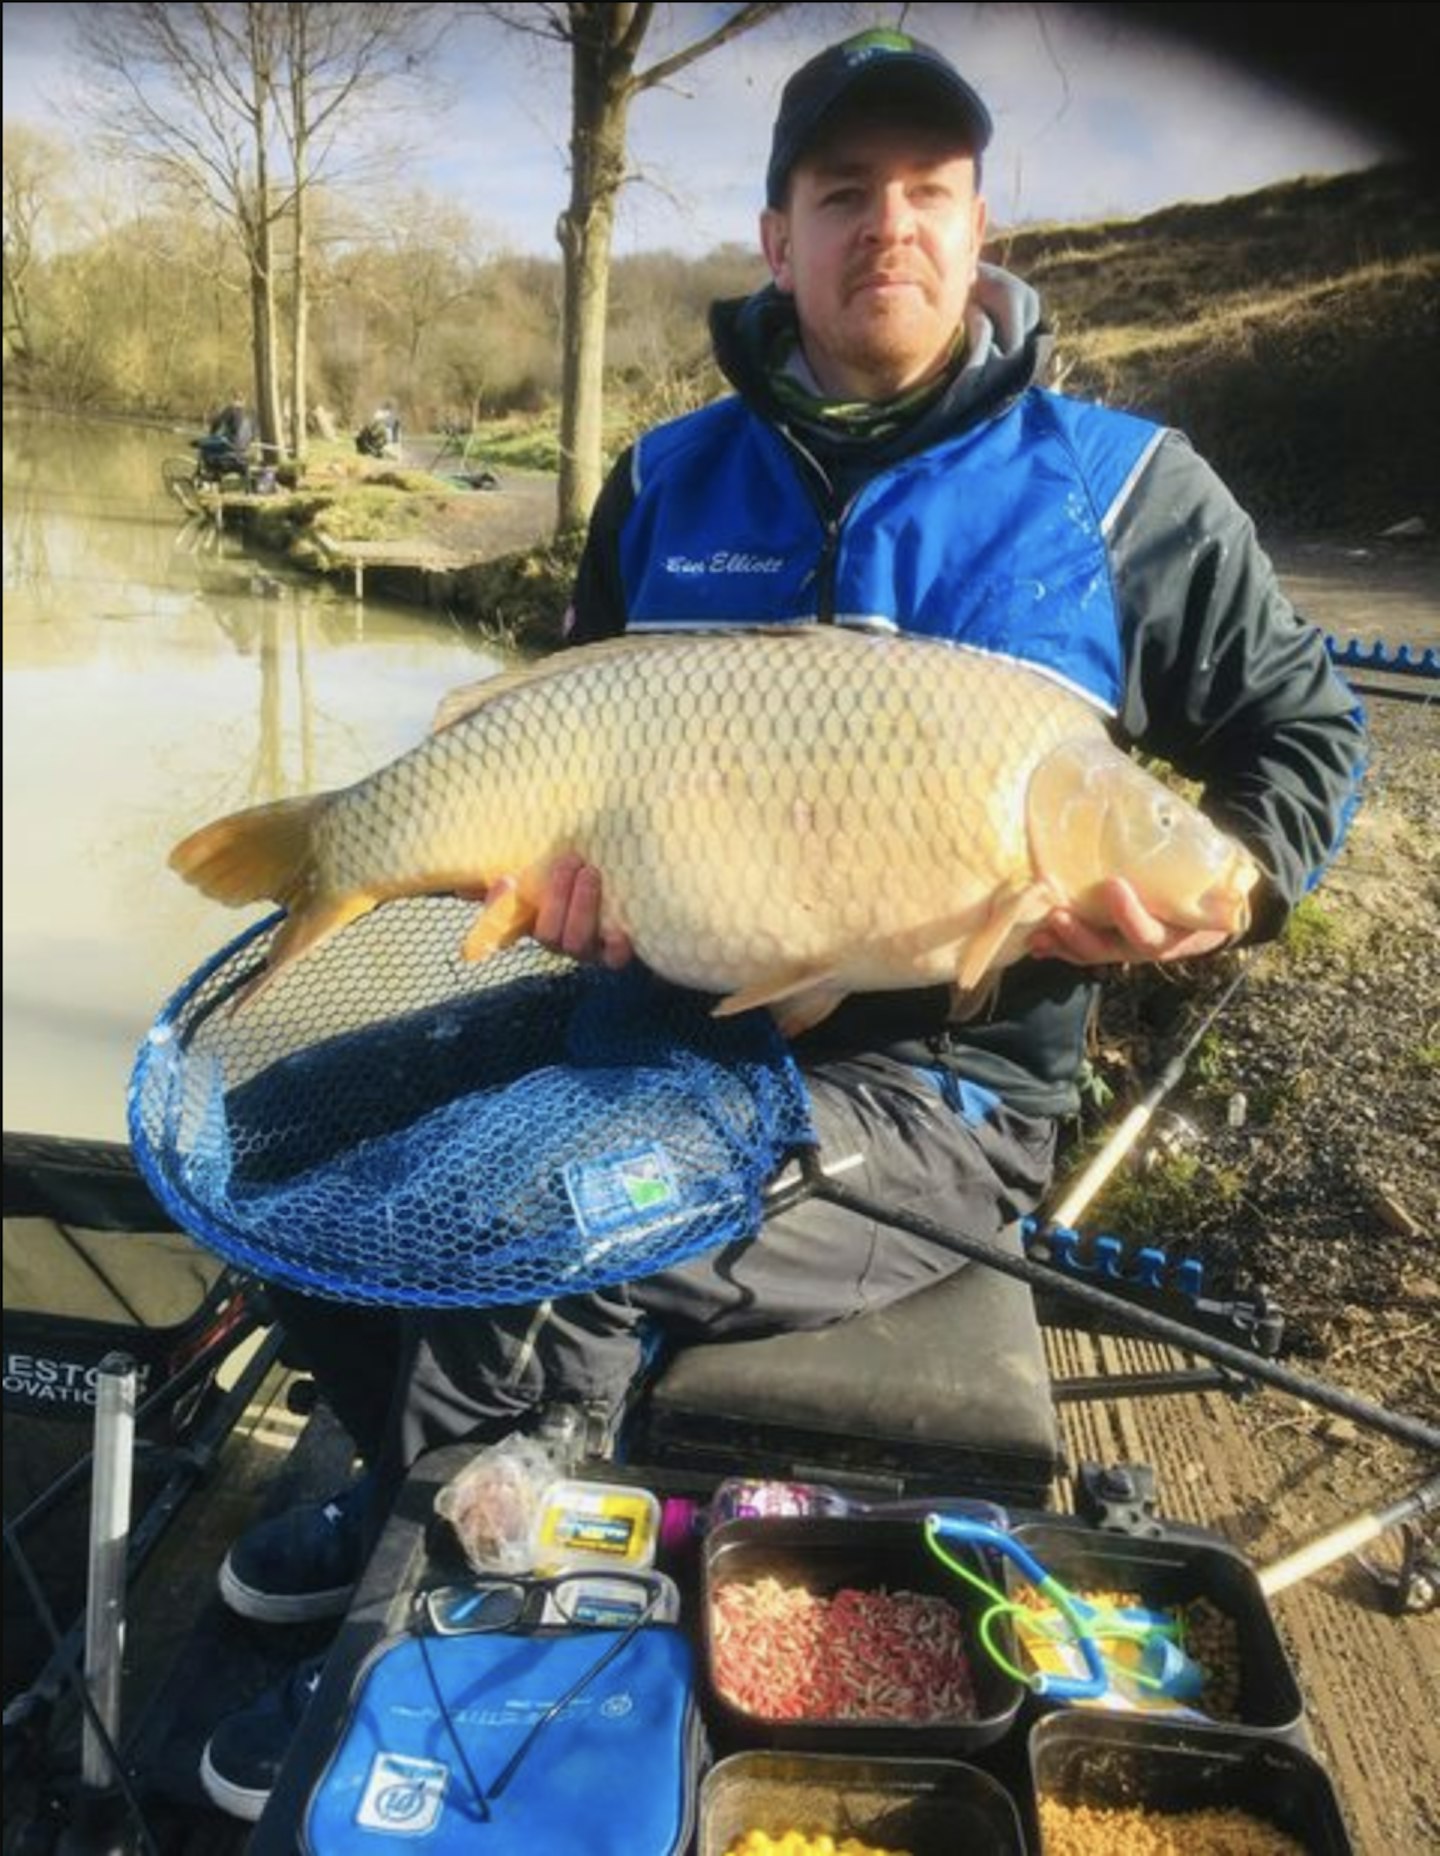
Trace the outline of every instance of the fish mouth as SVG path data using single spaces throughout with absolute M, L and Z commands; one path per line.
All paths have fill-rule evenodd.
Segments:
M 1250 857 L 1233 857 L 1221 878 L 1205 890 L 1198 898 L 1197 908 L 1204 926 L 1223 928 L 1230 936 L 1242 933 L 1250 927 L 1251 917 L 1250 893 L 1259 880 L 1259 868 Z
M 1202 908 L 1206 911 L 1208 924 L 1224 929 L 1230 935 L 1238 935 L 1247 930 L 1251 919 L 1250 905 L 1247 896 L 1228 892 L 1217 900 L 1213 891 L 1202 897 Z

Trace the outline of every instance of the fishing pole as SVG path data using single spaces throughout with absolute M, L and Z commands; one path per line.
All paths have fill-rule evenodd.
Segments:
M 1340 1524 L 1257 1571 L 1261 1592 L 1268 1598 L 1344 1556 L 1352 1554 L 1395 1527 L 1440 1510 L 1440 1474 L 1436 1474 L 1397 1500 Z
M 900 1228 L 931 1243 L 946 1246 L 1019 1280 L 1060 1294 L 1109 1315 L 1116 1323 L 1228 1367 L 1243 1377 L 1267 1383 L 1305 1402 L 1345 1417 L 1409 1445 L 1440 1456 L 1440 1429 L 1412 1416 L 1396 1412 L 1295 1371 L 1159 1313 L 1138 1308 L 1129 1301 L 1043 1264 L 1009 1254 L 990 1241 L 975 1238 L 902 1208 L 882 1205 L 837 1183 L 815 1167 L 808 1182 L 814 1195 L 858 1216 Z
M 1137 1103 L 1129 1111 L 1064 1196 L 1063 1201 L 1045 1218 L 1044 1226 L 1070 1230 L 1150 1124 L 1158 1108 L 1183 1077 L 1192 1054 L 1248 977 L 1248 963 L 1242 964 L 1178 1050 L 1168 1060 Z

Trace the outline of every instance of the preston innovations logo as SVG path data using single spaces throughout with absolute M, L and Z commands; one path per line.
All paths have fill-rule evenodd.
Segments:
M 75 1408 L 92 1408 L 96 1405 L 99 1374 L 99 1362 L 88 1362 L 12 1350 L 4 1355 L 3 1388 L 5 1397 L 22 1400 L 32 1405 Z M 137 1395 L 143 1396 L 148 1384 L 151 1369 L 148 1363 L 137 1365 Z
M 845 44 L 844 50 L 846 62 L 852 65 L 861 64 L 876 56 L 909 53 L 914 49 L 914 41 L 907 35 L 894 29 L 878 28 L 857 35 Z
M 651 1143 L 592 1161 L 572 1163 L 563 1170 L 563 1180 L 580 1232 L 589 1239 L 649 1223 L 680 1208 L 681 1191 L 667 1152 L 657 1143 Z
M 431 1833 L 439 1821 L 449 1774 L 446 1767 L 436 1762 L 380 1751 L 373 1760 L 356 1816 L 359 1827 L 394 1836 L 417 1837 Z

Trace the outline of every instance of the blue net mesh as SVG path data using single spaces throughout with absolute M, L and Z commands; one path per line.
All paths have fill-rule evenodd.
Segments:
M 637 965 L 615 974 L 562 961 L 529 941 L 474 967 L 458 956 L 473 904 L 425 896 L 388 904 L 353 925 L 236 1009 L 235 997 L 260 971 L 279 916 L 257 924 L 223 949 L 168 1001 L 139 1051 L 130 1086 L 130 1133 L 138 1163 L 162 1203 L 190 1232 L 236 1265 L 305 1292 L 379 1304 L 450 1306 L 536 1301 L 651 1273 L 758 1228 L 764 1184 L 792 1150 L 814 1141 L 805 1086 L 767 1012 L 713 1019 L 710 998 L 666 985 Z

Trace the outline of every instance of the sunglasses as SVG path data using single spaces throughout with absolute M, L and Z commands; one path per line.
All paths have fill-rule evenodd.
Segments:
M 542 1626 L 620 1628 L 639 1622 L 674 1622 L 678 1616 L 678 1592 L 664 1573 L 567 1573 L 548 1578 L 484 1578 L 425 1590 L 417 1600 L 422 1626 L 432 1634 L 445 1636 Z
M 417 1600 L 424 1627 L 415 1635 L 428 1682 L 449 1739 L 483 1821 L 491 1821 L 491 1806 L 503 1793 L 545 1728 L 562 1714 L 590 1683 L 620 1657 L 647 1622 L 672 1621 L 678 1614 L 678 1593 L 665 1574 L 566 1574 L 547 1579 L 484 1579 L 427 1590 Z M 427 1636 L 454 1636 L 547 1625 L 594 1627 L 614 1633 L 606 1647 L 582 1675 L 538 1716 L 502 1768 L 486 1786 L 481 1784 L 458 1732 L 427 1645 Z

